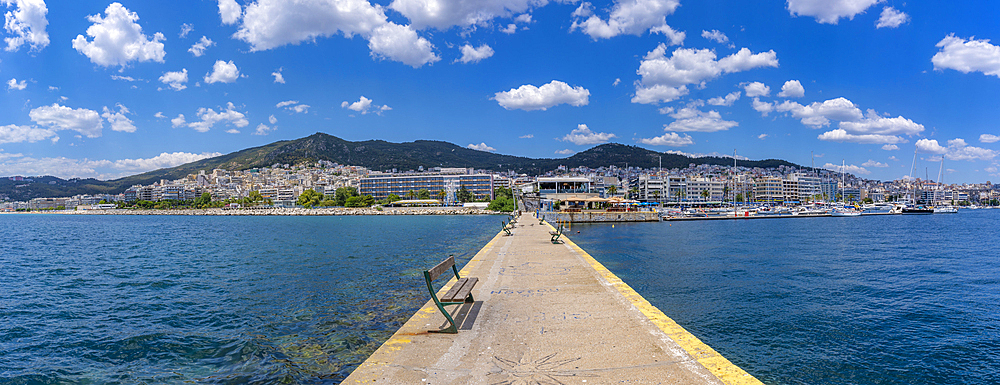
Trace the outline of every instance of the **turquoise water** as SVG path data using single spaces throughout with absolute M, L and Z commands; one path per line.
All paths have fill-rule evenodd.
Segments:
M 338 383 L 409 318 L 428 298 L 421 272 L 453 253 L 462 265 L 495 235 L 497 219 L 491 216 L 253 217 L 9 215 L 0 215 L 0 233 L 3 237 L 0 266 L 0 383 L 22 384 L 105 383 Z
M 768 219 L 603 225 L 574 225 L 572 239 L 674 320 L 743 369 L 769 384 L 1000 384 L 1000 240 L 995 229 L 1000 220 L 1000 210 L 962 211 L 958 214 L 919 216 L 870 216 L 851 218 Z
M 210 384 L 339 383 L 428 299 L 421 272 L 453 253 L 462 265 L 496 234 L 498 219 L 492 216 L 251 217 L 0 215 L 0 384 L 206 383 Z M 982 210 L 950 215 L 748 220 L 574 226 L 571 238 L 681 325 L 740 366 L 767 384 L 1000 384 L 1000 241 L 993 230 L 1000 221 L 1000 211 Z

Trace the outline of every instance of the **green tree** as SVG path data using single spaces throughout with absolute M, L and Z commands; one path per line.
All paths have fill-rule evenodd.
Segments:
M 203 194 L 194 200 L 194 204 L 196 208 L 207 208 L 210 204 L 212 200 L 212 195 L 208 192 L 204 192 Z
M 417 193 L 418 200 L 419 199 L 430 199 L 431 195 L 428 189 L 420 189 Z
M 513 200 L 513 194 L 511 189 L 506 187 L 499 187 L 495 188 L 494 193 L 494 199 L 501 197 L 501 196 Z
M 247 198 L 248 204 L 255 204 L 258 202 L 262 202 L 264 201 L 264 197 L 260 194 L 260 192 L 255 190 L 255 191 L 250 191 Z
M 869 197 L 865 197 L 867 198 L 864 198 L 863 203 L 868 204 L 869 204 L 873 203 L 873 199 Z
M 415 199 L 417 195 L 416 191 L 412 190 L 409 190 L 405 195 L 406 198 L 409 199 Z
M 345 206 L 348 207 L 367 207 L 371 206 L 375 204 L 375 200 L 371 196 L 363 195 L 358 196 L 353 196 L 347 199 Z
M 391 202 L 395 202 L 401 200 L 401 199 L 398 195 L 394 194 L 390 194 L 386 199 L 391 203 Z
M 501 212 L 511 212 L 515 210 L 515 205 L 513 199 L 509 197 L 501 195 L 492 201 L 487 207 L 489 210 Z
M 710 194 L 708 190 L 706 189 L 704 190 L 702 190 L 700 194 L 701 194 L 703 200 L 707 200 Z
M 617 188 L 615 185 L 611 185 L 606 187 L 606 194 L 610 196 L 614 196 L 617 192 Z
M 298 196 L 297 204 L 309 208 L 320 205 L 323 199 L 323 195 L 319 193 L 312 189 L 306 189 L 303 193 Z
M 743 194 L 742 193 L 738 193 L 735 198 L 736 200 L 736 202 L 743 202 L 744 200 Z
M 343 187 L 335 190 L 334 199 L 336 203 L 336 206 L 346 206 L 346 201 L 350 198 L 358 195 L 357 189 L 354 187 Z
M 447 192 L 446 191 L 442 189 L 443 190 L 439 190 L 437 194 L 436 194 L 439 200 L 440 200 L 443 202 L 447 196 Z
M 465 203 L 466 202 L 470 202 L 475 200 L 474 194 L 466 188 L 462 186 L 457 193 L 457 199 L 461 202 Z

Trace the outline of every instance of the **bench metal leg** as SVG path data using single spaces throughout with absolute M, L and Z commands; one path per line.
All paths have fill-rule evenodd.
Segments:
M 440 302 L 435 301 L 439 309 L 449 322 L 450 326 L 444 329 L 436 330 L 429 330 L 430 333 L 442 333 L 457 334 L 458 330 L 454 320 L 444 307 Z

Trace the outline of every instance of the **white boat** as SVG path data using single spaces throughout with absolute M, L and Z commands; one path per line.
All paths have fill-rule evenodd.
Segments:
M 831 211 L 831 216 L 836 217 L 857 217 L 862 215 L 861 211 L 855 209 L 843 208 L 838 208 Z
M 936 207 L 933 209 L 933 213 L 935 214 L 954 213 L 958 213 L 958 209 L 952 206 L 942 206 L 940 207 Z

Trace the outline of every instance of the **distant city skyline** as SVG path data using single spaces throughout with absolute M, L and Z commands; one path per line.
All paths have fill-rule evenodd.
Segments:
M 4 96 L 0 101 L 0 176 L 27 175 L 112 179 L 321 132 L 353 141 L 375 139 L 391 141 L 440 140 L 479 150 L 519 156 L 561 158 L 609 141 L 690 155 L 714 155 L 780 159 L 807 166 L 839 170 L 843 160 L 847 171 L 867 179 L 892 180 L 908 175 L 916 151 L 915 177 L 936 176 L 943 156 L 946 183 L 975 183 L 1000 178 L 1000 110 L 995 103 L 1000 91 L 999 3 L 978 1 L 939 3 L 868 0 L 800 0 L 742 1 L 626 0 L 608 2 L 500 0 L 479 1 L 437 0 L 257 0 L 181 1 L 177 2 L 0 0 L 5 19 L 0 65 Z

